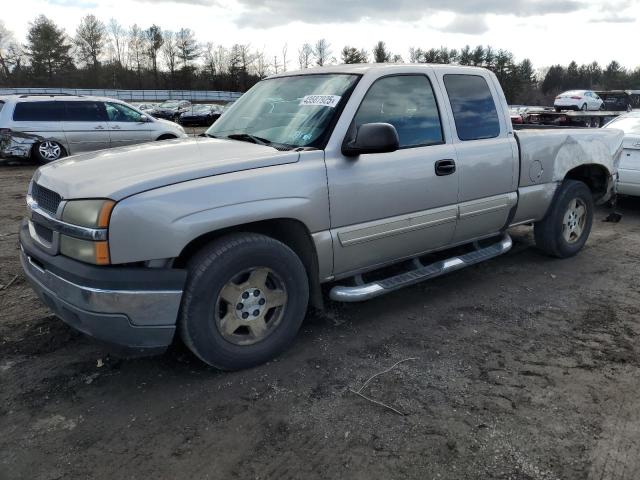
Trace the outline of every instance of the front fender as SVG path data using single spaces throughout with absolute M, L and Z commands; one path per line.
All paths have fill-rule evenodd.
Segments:
M 272 219 L 285 218 L 299 221 L 312 233 L 329 230 L 329 210 L 324 161 L 314 162 L 309 161 L 291 165 L 284 165 L 227 174 L 177 184 L 141 193 L 118 202 L 113 211 L 109 229 L 110 260 L 115 264 L 177 257 L 188 244 L 202 235 L 235 226 Z

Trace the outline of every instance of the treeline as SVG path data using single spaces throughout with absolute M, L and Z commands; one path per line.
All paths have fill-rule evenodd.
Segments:
M 286 44 L 273 57 L 253 48 L 248 44 L 235 44 L 229 47 L 199 42 L 192 30 L 184 27 L 176 31 L 165 30 L 156 25 L 143 28 L 135 24 L 126 28 L 113 19 L 105 23 L 93 15 L 83 17 L 73 34 L 69 34 L 48 18 L 40 15 L 30 24 L 25 44 L 19 43 L 0 21 L 0 85 L 19 87 L 115 88 L 132 89 L 198 89 L 244 91 L 266 76 L 295 68 L 301 69 L 335 63 L 392 62 L 405 61 L 400 54 L 389 51 L 384 42 L 378 42 L 371 51 L 348 45 L 343 47 L 336 57 L 331 45 L 326 39 L 304 44 L 294 52 L 289 52 Z M 584 88 L 597 89 L 617 89 L 640 88 L 640 68 L 629 72 L 614 60 L 602 69 L 596 62 L 580 66 L 573 61 L 566 67 L 558 65 L 537 72 L 529 59 L 517 61 L 510 51 L 487 46 L 465 47 L 461 49 L 437 48 L 410 48 L 406 60 L 412 63 L 441 63 L 480 66 L 493 70 L 499 79 L 510 103 L 531 104 L 548 102 L 554 95 L 563 90 Z

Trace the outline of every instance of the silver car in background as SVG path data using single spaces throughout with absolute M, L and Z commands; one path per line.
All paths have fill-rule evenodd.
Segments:
M 610 128 L 622 130 L 625 133 L 623 145 L 624 150 L 622 155 L 618 171 L 618 178 L 617 189 L 618 193 L 623 195 L 640 196 L 640 111 L 635 111 L 617 117 L 607 124 L 604 128 Z
M 182 127 L 174 123 L 154 118 L 119 100 L 95 97 L 60 95 L 21 95 L 3 97 L 0 101 L 0 158 L 30 158 L 41 163 L 47 163 L 69 155 L 157 140 L 173 139 L 187 136 Z

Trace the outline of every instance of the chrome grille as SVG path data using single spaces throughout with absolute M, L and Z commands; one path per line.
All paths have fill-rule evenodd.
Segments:
M 38 204 L 40 208 L 54 215 L 56 214 L 59 205 L 62 199 L 60 195 L 53 191 L 34 183 L 32 187 L 31 195 Z

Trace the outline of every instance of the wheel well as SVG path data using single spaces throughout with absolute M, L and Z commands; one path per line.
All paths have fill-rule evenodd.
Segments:
M 178 137 L 172 134 L 162 134 L 156 140 L 158 141 L 163 140 L 174 139 Z
M 234 226 L 205 234 L 191 241 L 182 251 L 174 263 L 177 268 L 181 268 L 185 266 L 190 258 L 198 251 L 213 240 L 230 233 L 244 232 L 251 233 L 259 233 L 273 238 L 283 243 L 293 250 L 301 260 L 307 273 L 310 291 L 310 301 L 313 306 L 319 309 L 323 309 L 323 302 L 319 277 L 319 268 L 317 254 L 313 240 L 309 231 L 303 223 L 297 220 L 283 218 L 281 219 L 273 219 Z
M 595 202 L 598 203 L 608 193 L 609 179 L 610 175 L 607 169 L 601 165 L 593 164 L 585 164 L 577 167 L 571 170 L 566 174 L 565 179 L 579 180 L 586 184 L 592 192 Z

